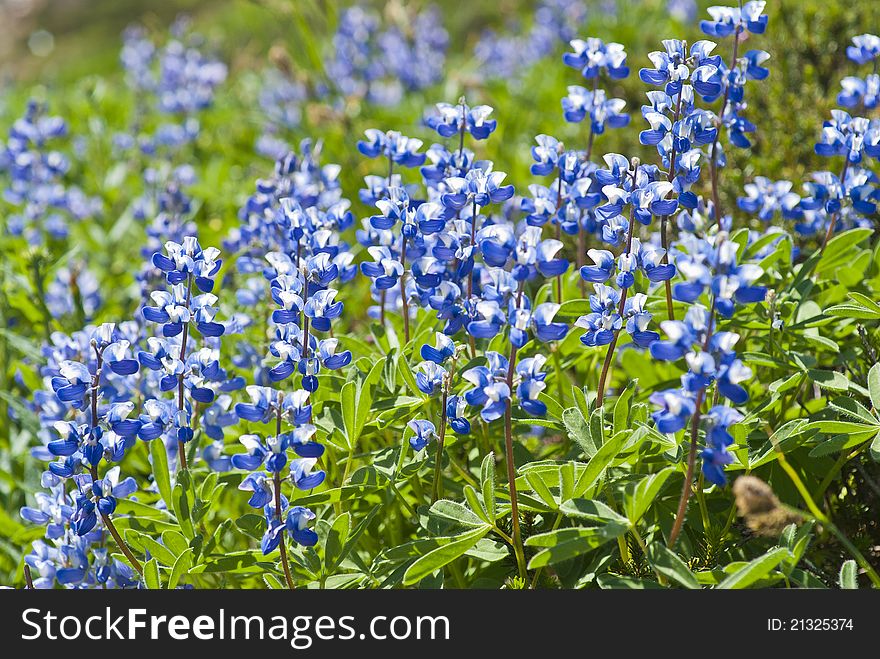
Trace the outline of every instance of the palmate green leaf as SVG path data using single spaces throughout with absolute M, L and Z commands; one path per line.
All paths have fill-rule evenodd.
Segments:
M 349 556 L 363 534 L 380 511 L 384 509 L 384 505 L 379 505 L 373 507 L 369 513 L 360 521 L 357 527 L 350 533 L 339 554 L 333 566 L 334 570 L 337 567 Z
M 605 470 L 619 453 L 627 438 L 627 433 L 622 432 L 615 435 L 602 445 L 590 459 L 587 466 L 578 478 L 575 488 L 575 496 L 579 497 L 584 495 L 594 487 L 601 477 Z
M 157 561 L 154 557 L 144 565 L 144 582 L 147 589 L 155 589 L 153 590 L 161 589 L 161 583 L 159 575 L 159 566 Z
M 405 572 L 403 579 L 404 585 L 411 585 L 415 583 L 463 555 L 491 530 L 491 526 L 485 524 L 481 527 L 476 528 L 459 535 L 448 537 L 447 542 L 414 561 Z
M 869 454 L 872 459 L 876 462 L 880 462 L 880 433 L 875 437 L 871 444 L 869 448 Z
M 740 589 L 747 588 L 754 583 L 768 576 L 786 557 L 789 553 L 788 548 L 778 547 L 751 561 L 722 581 L 716 588 L 723 589 Z
M 648 476 L 635 483 L 627 484 L 624 503 L 624 509 L 631 525 L 635 526 L 649 508 L 662 489 L 668 479 L 674 472 L 675 468 L 670 466 L 654 474 Z
M 839 584 L 841 589 L 858 589 L 857 574 L 857 565 L 855 560 L 849 559 L 842 564 L 839 575 Z
M 676 583 L 689 589 L 697 589 L 701 587 L 693 573 L 678 555 L 661 543 L 656 542 L 648 546 L 647 557 L 654 569 Z
M 529 561 L 528 568 L 533 569 L 562 562 L 586 553 L 623 534 L 628 530 L 628 524 L 611 521 L 600 526 L 592 527 L 584 527 L 564 528 L 529 537 L 526 541 L 526 546 L 542 548 Z
M 170 474 L 165 446 L 163 442 L 154 440 L 149 443 L 153 474 L 159 493 L 166 505 L 172 501 L 172 491 Z

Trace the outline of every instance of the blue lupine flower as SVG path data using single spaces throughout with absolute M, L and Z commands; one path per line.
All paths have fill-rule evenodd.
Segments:
M 880 56 L 880 37 L 870 34 L 862 34 L 852 38 L 853 45 L 847 47 L 847 56 L 852 60 L 861 65 L 868 63 Z
M 876 108 L 880 100 L 880 75 L 873 73 L 868 75 L 864 79 L 853 76 L 844 77 L 841 81 L 842 90 L 837 97 L 837 102 L 844 107 L 855 107 L 861 104 L 866 110 Z
M 708 427 L 706 435 L 707 447 L 700 453 L 703 461 L 702 471 L 706 480 L 717 485 L 722 486 L 726 484 L 726 477 L 724 473 L 724 466 L 732 463 L 733 458 L 727 451 L 728 447 L 733 444 L 733 438 L 728 431 L 730 426 L 741 421 L 744 417 L 736 410 L 728 406 L 716 405 L 711 408 L 705 419 Z
M 635 345 L 642 348 L 647 348 L 660 338 L 658 333 L 647 329 L 649 324 L 653 317 L 644 307 L 647 299 L 647 295 L 639 293 L 627 298 L 624 307 L 625 328 Z
M 433 423 L 424 419 L 413 419 L 407 424 L 414 434 L 410 437 L 409 442 L 413 450 L 417 452 L 423 450 L 435 435 L 436 429 Z
M 639 73 L 641 80 L 647 84 L 658 86 L 664 86 L 666 94 L 673 97 L 682 91 L 683 81 L 690 79 L 696 92 L 709 99 L 717 98 L 723 88 L 718 75 L 718 67 L 721 62 L 720 57 L 710 55 L 715 46 L 711 41 L 700 40 L 691 45 L 689 52 L 685 52 L 685 43 L 679 40 L 668 39 L 663 41 L 664 51 L 653 51 L 647 55 L 654 66 L 654 69 L 642 68 Z
M 497 353 L 487 352 L 486 356 L 491 359 L 489 367 L 479 366 L 467 370 L 462 373 L 462 378 L 474 385 L 464 396 L 468 404 L 472 406 L 482 406 L 481 415 L 484 421 L 490 422 L 504 415 L 511 393 L 509 388 L 505 381 L 507 368 L 507 360 Z
M 447 374 L 446 370 L 441 366 L 433 361 L 423 361 L 416 368 L 415 379 L 419 390 L 428 395 L 433 394 L 435 389 L 441 386 Z
M 751 0 L 738 7 L 712 6 L 707 9 L 713 20 L 704 20 L 699 24 L 704 34 L 724 38 L 736 32 L 750 32 L 754 34 L 764 34 L 768 20 L 768 16 L 762 13 L 767 3 L 763 0 Z
M 590 90 L 580 86 L 568 86 L 568 96 L 562 99 L 564 117 L 567 121 L 576 123 L 582 121 L 586 116 L 590 117 L 592 131 L 596 134 L 602 134 L 606 126 L 612 128 L 620 128 L 628 125 L 630 118 L 628 114 L 621 112 L 626 105 L 625 100 L 617 98 L 607 98 L 604 89 Z
M 486 140 L 497 127 L 497 121 L 489 118 L 493 111 L 490 106 L 482 105 L 470 107 L 462 102 L 456 105 L 441 103 L 436 104 L 436 114 L 426 117 L 425 122 L 428 127 L 436 131 L 441 137 L 448 138 L 459 134 L 463 131 L 468 133 L 476 140 Z
M 612 42 L 606 44 L 598 38 L 589 38 L 585 40 L 576 39 L 571 41 L 570 44 L 574 52 L 563 54 L 563 62 L 567 65 L 580 70 L 584 78 L 590 79 L 599 76 L 603 69 L 612 79 L 621 79 L 629 76 L 629 69 L 626 65 L 627 56 L 623 45 Z
M 253 493 L 248 502 L 251 507 L 258 509 L 262 509 L 272 500 L 273 492 L 269 481 L 264 474 L 258 472 L 250 474 L 244 478 L 240 484 L 238 489 L 244 491 L 248 491 Z
M 747 196 L 737 198 L 737 205 L 744 211 L 755 214 L 764 222 L 769 222 L 778 212 L 783 218 L 790 219 L 798 217 L 801 212 L 798 206 L 800 202 L 800 196 L 791 191 L 792 183 L 788 181 L 772 181 L 764 177 L 758 176 L 750 183 L 743 186 Z
M 324 65 L 327 78 L 342 96 L 362 97 L 375 104 L 392 105 L 399 103 L 405 89 L 418 90 L 427 88 L 442 77 L 445 64 L 445 55 L 449 40 L 447 32 L 443 28 L 439 10 L 435 7 L 428 7 L 408 18 L 406 31 L 395 25 L 383 26 L 378 14 L 358 5 L 342 11 L 332 41 L 332 49 Z
M 470 433 L 471 429 L 471 424 L 464 416 L 467 404 L 466 398 L 456 395 L 448 397 L 446 411 L 447 420 L 452 428 L 457 434 L 466 435 Z
M 421 346 L 420 353 L 423 359 L 433 362 L 437 364 L 442 364 L 455 353 L 455 342 L 443 333 L 437 332 L 435 335 L 435 346 L 425 344 Z
M 326 476 L 325 472 L 321 470 L 316 471 L 312 471 L 317 462 L 317 458 L 298 458 L 290 462 L 290 469 L 289 480 L 294 484 L 297 489 L 304 490 L 310 490 L 320 485 L 324 480 Z
M 591 313 L 581 316 L 575 321 L 574 326 L 588 330 L 579 338 L 583 344 L 589 347 L 594 347 L 610 344 L 617 332 L 623 327 L 623 322 L 617 309 L 620 298 L 620 293 L 611 287 L 596 283 L 594 287 L 595 293 L 589 296 Z
M 535 175 L 546 175 L 552 172 L 557 165 L 560 157 L 564 150 L 562 143 L 558 140 L 550 135 L 540 134 L 535 139 L 538 145 L 531 148 L 531 153 L 535 163 L 531 165 L 530 171 Z
M 664 433 L 675 433 L 684 428 L 696 410 L 695 402 L 691 396 L 679 389 L 669 389 L 652 393 L 649 400 L 653 404 L 664 408 L 651 414 L 659 432 Z
M 288 511 L 285 524 L 285 528 L 290 536 L 297 544 L 308 547 L 313 546 L 317 543 L 318 537 L 316 533 L 307 526 L 310 521 L 314 520 L 316 516 L 310 509 L 300 506 L 294 506 Z
M 416 167 L 423 164 L 426 157 L 424 153 L 418 153 L 418 149 L 422 146 L 423 142 L 419 139 L 407 137 L 396 131 L 383 132 L 376 129 L 367 129 L 365 133 L 367 140 L 359 141 L 357 145 L 360 152 L 370 158 L 385 157 L 392 162 L 405 167 Z
M 514 193 L 514 187 L 510 185 L 501 185 L 507 174 L 498 171 L 488 172 L 476 167 L 469 170 L 464 177 L 451 177 L 444 180 L 445 185 L 449 191 L 441 195 L 441 203 L 446 207 L 458 211 L 470 203 L 482 208 L 492 203 L 500 203 L 512 197 Z
M 866 134 L 872 129 L 877 132 L 880 120 L 870 121 L 863 117 L 852 117 L 843 110 L 832 109 L 832 119 L 824 122 L 821 139 L 815 146 L 815 151 L 818 155 L 828 157 L 840 155 L 845 155 L 850 163 L 859 164 L 865 151 Z

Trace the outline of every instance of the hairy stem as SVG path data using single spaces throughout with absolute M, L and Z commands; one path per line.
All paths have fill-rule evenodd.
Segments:
M 184 324 L 179 356 L 178 358 L 181 363 L 185 363 L 185 359 L 189 333 L 189 321 Z M 184 409 L 184 385 L 185 373 L 181 372 L 178 376 L 178 384 L 177 388 L 178 398 L 178 410 L 182 413 Z M 188 469 L 184 442 L 178 438 L 178 455 L 179 467 L 184 470 Z M 189 309 L 190 305 L 192 289 L 192 274 L 189 274 L 187 280 L 186 308 Z
M 820 249 L 820 253 L 824 253 L 828 243 L 833 235 L 837 219 L 840 214 L 840 210 L 831 215 L 828 228 L 827 230 Z M 845 186 L 845 179 L 849 164 L 848 155 L 845 159 L 843 167 L 841 172 L 840 179 L 841 186 Z
M 505 412 L 505 452 L 508 481 L 508 486 L 511 503 L 511 514 L 513 547 L 520 576 L 527 583 L 527 571 L 520 529 L 516 483 L 516 473 L 514 460 L 512 434 L 512 401 L 513 379 L 518 348 L 511 342 L 506 382 L 511 396 L 508 401 Z M 521 301 L 523 290 L 523 282 L 520 282 L 517 297 L 517 308 Z

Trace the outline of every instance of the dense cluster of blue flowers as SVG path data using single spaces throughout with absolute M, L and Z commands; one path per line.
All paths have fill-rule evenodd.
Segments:
M 69 335 L 53 332 L 42 348 L 41 385 L 28 405 L 41 424 L 33 456 L 47 463 L 35 501 L 20 516 L 47 529 L 26 559 L 38 587 L 131 587 L 140 585 L 142 569 L 112 523 L 144 488 L 167 509 L 163 484 L 124 477 L 124 458 L 139 442 L 158 443 L 176 486 L 187 487 L 190 469 L 237 474 L 250 506 L 262 514 L 261 552 L 279 555 L 288 585 L 293 586 L 287 551 L 317 544 L 316 512 L 295 503 L 327 480 L 332 434 L 315 416 L 340 402 L 339 383 L 351 370 L 353 346 L 333 331 L 359 275 L 369 289 L 368 317 L 379 326 L 370 340 L 391 336 L 416 393 L 441 401 L 408 421 L 400 445 L 435 463 L 433 499 L 440 494 L 446 429 L 466 438 L 503 423 L 515 551 L 520 544 L 513 445 L 513 413 L 523 420 L 547 415 L 548 361 L 573 331 L 586 351 L 603 357 L 595 406 L 604 404 L 611 367 L 625 349 L 680 367 L 679 385 L 650 392 L 655 430 L 670 436 L 690 428 L 689 496 L 696 454 L 706 483 L 724 487 L 734 456 L 732 426 L 742 420 L 752 372 L 740 359 L 732 321 L 742 306 L 764 303 L 768 293 L 757 258 L 732 239 L 734 212 L 721 206 L 718 190 L 727 148 L 747 148 L 757 128 L 747 116 L 746 87 L 769 76 L 764 50 L 739 51 L 746 34 L 757 38 L 769 27 L 762 0 L 711 8 L 699 27 L 710 40 L 665 39 L 637 74 L 646 89 L 637 141 L 657 150 L 650 163 L 619 153 L 596 155 L 603 133 L 631 124 L 625 101 L 605 89 L 630 75 L 630 56 L 623 45 L 577 34 L 586 10 L 578 0 L 545 0 L 536 11 L 534 25 L 524 37 L 485 35 L 476 52 L 498 77 L 509 77 L 568 42 L 562 62 L 583 77 L 560 101 L 565 122 L 584 124 L 584 137 L 569 145 L 548 134 L 537 135 L 530 151 L 532 181 L 515 189 L 501 165 L 477 155 L 506 118 L 486 104 L 438 102 L 422 116 L 423 128 L 437 136 L 432 145 L 386 126 L 367 129 L 356 150 L 371 163 L 357 199 L 368 211 L 358 218 L 341 186 L 342 167 L 322 161 L 322 142 L 306 138 L 291 149 L 286 132 L 299 125 L 307 90 L 282 67 L 264 75 L 258 101 L 267 121 L 256 150 L 275 161 L 239 209 L 238 225 L 221 244 L 234 266 L 223 269 L 222 249 L 201 244 L 188 191 L 196 178 L 186 150 L 199 133 L 197 114 L 212 103 L 227 67 L 203 53 L 201 40 L 180 23 L 161 49 L 139 28 L 127 30 L 121 58 L 130 90 L 164 119 L 157 126 L 141 115 L 115 141 L 121 156 L 150 159 L 143 172 L 145 194 L 130 207 L 144 226 L 139 311 L 118 323 L 88 324 L 102 306 L 100 285 L 88 271 L 74 265 L 57 271 L 44 300 L 56 317 L 79 313 L 85 327 Z M 799 194 L 792 182 L 758 176 L 746 184 L 736 207 L 764 223 L 782 217 L 801 234 L 831 237 L 839 228 L 866 224 L 880 197 L 880 187 L 865 160 L 880 158 L 880 120 L 851 114 L 874 109 L 880 96 L 880 37 L 856 36 L 846 54 L 858 65 L 874 64 L 874 73 L 843 79 L 838 108 L 822 128 L 815 152 L 840 166 L 839 172 L 814 172 Z M 357 7 L 343 11 L 326 65 L 327 95 L 388 105 L 441 79 L 448 40 L 435 7 L 385 27 L 377 15 Z M 18 209 L 6 221 L 6 231 L 34 243 L 68 237 L 68 222 L 96 215 L 101 205 L 64 181 L 70 161 L 50 144 L 66 135 L 65 122 L 34 102 L 12 128 L 0 155 L 6 200 Z M 112 540 L 128 560 L 118 560 L 108 545 Z M 748 245 L 775 236 L 750 234 Z M 689 4 L 674 3 L 687 16 Z

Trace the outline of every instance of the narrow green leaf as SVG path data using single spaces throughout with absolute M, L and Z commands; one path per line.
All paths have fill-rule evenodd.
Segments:
M 351 450 L 356 446 L 357 438 L 356 420 L 357 390 L 357 384 L 354 382 L 347 382 L 342 388 L 340 395 L 340 400 L 344 432 L 347 447 Z
M 856 292 L 850 292 L 846 295 L 854 301 L 875 312 L 880 316 L 880 303 L 863 294 Z
M 491 524 L 492 522 L 486 512 L 484 506 L 479 497 L 474 487 L 470 485 L 465 485 L 463 491 L 469 507 L 483 522 Z
M 172 500 L 172 488 L 166 450 L 163 441 L 149 441 L 153 475 L 160 494 L 167 506 Z
M 585 494 L 597 483 L 605 469 L 607 468 L 618 454 L 627 437 L 627 433 L 622 432 L 615 435 L 602 445 L 592 457 L 578 479 L 575 489 L 574 496 L 579 497 Z
M 628 420 L 636 387 L 639 380 L 635 379 L 630 381 L 618 397 L 615 403 L 613 413 L 613 432 L 616 433 L 629 428 Z
M 627 516 L 631 524 L 635 526 L 650 507 L 669 477 L 675 471 L 674 467 L 668 467 L 658 472 L 650 475 L 633 484 L 627 485 L 624 506 Z
M 855 560 L 850 559 L 844 562 L 841 568 L 839 576 L 839 584 L 841 589 L 858 589 L 857 574 L 857 565 Z
M 865 320 L 873 320 L 880 319 L 880 312 L 874 311 L 858 305 L 850 304 L 841 304 L 828 307 L 825 311 L 826 315 L 842 318 L 847 318 Z
M 144 565 L 144 581 L 147 589 L 161 589 L 161 584 L 159 574 L 159 566 L 157 561 L 154 557 Z
M 529 560 L 528 568 L 533 569 L 558 563 L 586 553 L 619 536 L 627 531 L 629 525 L 612 522 L 600 526 L 586 528 L 582 527 L 558 529 L 550 532 L 529 537 L 526 541 L 526 546 L 543 548 Z
M 335 569 L 339 562 L 339 558 L 349 535 L 351 522 L 351 515 L 346 512 L 336 517 L 327 535 L 325 543 L 324 561 L 327 574 L 332 573 Z
M 810 379 L 821 388 L 833 391 L 845 391 L 849 389 L 850 385 L 849 379 L 844 375 L 835 371 L 831 371 L 811 369 L 807 371 Z
M 494 452 L 490 452 L 483 460 L 481 467 L 481 487 L 484 505 L 488 516 L 494 524 L 497 516 L 497 509 L 495 492 L 496 484 L 495 458 Z
M 483 526 L 450 538 L 448 542 L 422 556 L 412 563 L 406 571 L 403 578 L 404 585 L 411 585 L 460 557 L 473 547 L 477 542 L 488 533 L 491 527 L 484 524 Z
M 716 588 L 723 589 L 743 589 L 765 577 L 781 563 L 789 553 L 788 548 L 778 547 L 751 561 L 722 581 Z
M 880 363 L 873 365 L 869 371 L 867 381 L 870 398 L 873 408 L 876 412 L 880 413 Z
M 565 410 L 562 415 L 562 420 L 572 441 L 579 447 L 585 456 L 592 457 L 597 452 L 597 447 L 592 438 L 589 426 L 584 416 L 576 406 Z
M 678 555 L 661 543 L 655 542 L 648 547 L 647 555 L 648 559 L 655 570 L 688 589 L 699 589 L 700 585 L 693 573 Z
M 140 536 L 140 543 L 142 548 L 149 553 L 164 566 L 171 567 L 175 562 L 177 558 L 175 554 L 166 547 L 147 535 Z
M 191 506 L 188 493 L 181 481 L 174 488 L 172 498 L 173 506 L 178 523 L 183 534 L 191 540 L 195 537 L 195 533 L 192 521 L 191 512 Z
M 192 566 L 193 562 L 193 550 L 189 548 L 180 555 L 174 563 L 168 583 L 168 589 L 175 589 L 181 578 L 187 574 Z
M 548 507 L 554 510 L 558 509 L 558 504 L 549 488 L 544 482 L 540 475 L 534 472 L 529 472 L 524 475 L 529 486 Z
M 484 527 L 486 523 L 464 505 L 451 500 L 441 499 L 433 504 L 430 509 L 430 514 L 437 517 L 458 523 L 463 526 L 472 527 Z
M 353 532 L 350 532 L 348 538 L 339 555 L 336 565 L 341 564 L 351 552 L 356 545 L 359 539 L 368 527 L 375 517 L 385 507 L 382 505 L 378 505 L 373 507 L 367 516 L 363 518 Z
M 183 553 L 189 547 L 188 542 L 184 536 L 176 531 L 167 530 L 161 533 L 162 543 L 177 556 Z
M 570 517 L 597 522 L 613 522 L 617 524 L 628 525 L 629 521 L 624 517 L 617 513 L 601 501 L 586 499 L 575 499 L 565 502 L 560 508 L 561 512 Z

